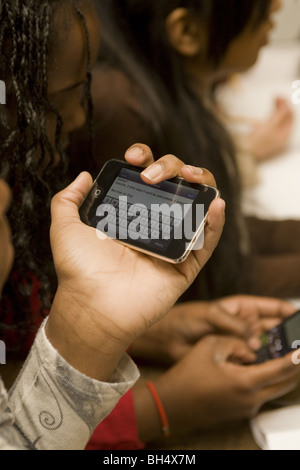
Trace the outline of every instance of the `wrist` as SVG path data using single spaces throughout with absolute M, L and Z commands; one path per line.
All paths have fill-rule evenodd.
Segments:
M 78 301 L 78 298 L 62 288 L 58 288 L 45 329 L 46 334 L 48 339 L 52 345 L 69 364 L 80 372 L 94 379 L 105 382 L 109 381 L 121 357 L 128 346 L 113 336 L 110 331 L 105 331 L 100 320 L 95 321 L 95 318 L 101 318 L 101 313 L 90 310 L 88 306 Z
M 165 408 L 163 404 L 157 391 L 156 387 L 153 382 L 149 381 L 146 384 L 151 394 L 154 401 L 161 424 L 161 430 L 164 437 L 166 438 L 170 437 L 170 426 L 167 414 L 166 413 Z
M 168 400 L 168 396 L 161 397 L 160 380 L 164 381 L 164 373 L 163 375 L 151 382 L 137 386 L 133 390 L 133 394 L 135 411 L 139 437 L 141 441 L 147 444 L 161 441 L 173 435 L 174 431 L 173 427 L 170 426 L 170 417 L 165 404 L 165 400 Z
M 162 439 L 161 424 L 154 401 L 148 388 L 145 383 L 142 385 L 138 385 L 133 388 L 133 396 L 135 412 L 139 438 L 143 443 L 147 444 L 151 443 L 156 442 Z

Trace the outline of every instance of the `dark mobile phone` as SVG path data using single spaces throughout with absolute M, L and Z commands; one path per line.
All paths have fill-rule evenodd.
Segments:
M 184 261 L 193 249 L 199 249 L 203 244 L 204 230 L 210 205 L 214 199 L 219 198 L 219 191 L 215 188 L 208 186 L 189 183 L 180 178 L 165 181 L 155 185 L 146 184 L 141 177 L 142 168 L 135 167 L 125 162 L 117 160 L 110 160 L 105 165 L 95 181 L 89 193 L 81 206 L 79 211 L 81 219 L 86 225 L 96 228 L 100 239 L 102 234 L 136 250 L 172 263 L 179 263 Z
M 274 328 L 263 334 L 261 338 L 262 346 L 257 353 L 257 359 L 256 363 L 261 363 L 284 356 L 300 346 L 300 310 L 293 315 L 285 320 Z

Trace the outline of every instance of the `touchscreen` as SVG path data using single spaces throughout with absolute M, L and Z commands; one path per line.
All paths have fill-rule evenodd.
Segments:
M 193 240 L 193 213 L 192 206 L 200 191 L 180 184 L 168 181 L 151 186 L 143 182 L 138 172 L 123 168 L 118 175 L 110 188 L 101 204 L 97 207 L 92 225 L 111 238 L 127 241 L 134 241 L 160 251 L 164 251 L 169 245 L 173 238 L 178 239 Z M 201 224 L 204 217 L 204 206 L 200 204 L 196 211 L 196 225 Z

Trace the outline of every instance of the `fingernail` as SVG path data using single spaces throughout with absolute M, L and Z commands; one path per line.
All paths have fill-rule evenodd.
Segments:
M 205 174 L 204 173 L 203 169 L 201 169 L 201 168 L 188 165 L 189 166 L 186 166 L 193 176 L 197 176 Z
M 77 182 L 76 183 L 81 181 L 81 179 L 85 176 L 86 172 L 81 172 L 77 177 L 75 181 L 73 182 Z
M 142 174 L 148 179 L 151 181 L 155 181 L 161 176 L 163 169 L 161 164 L 160 163 L 156 163 L 152 165 L 145 170 L 144 170 Z
M 216 204 L 219 204 L 221 210 L 222 208 L 223 212 L 224 216 L 226 213 L 226 205 L 225 201 L 221 198 L 220 198 L 216 200 Z
M 220 212 L 222 211 L 222 214 L 225 218 L 226 216 L 226 204 L 224 200 L 220 198 L 213 200 L 213 203 L 215 207 L 215 209 L 217 209 L 217 207 Z
M 144 157 L 144 153 L 142 149 L 139 147 L 133 147 L 127 151 L 126 154 L 127 156 L 138 159 L 142 159 Z

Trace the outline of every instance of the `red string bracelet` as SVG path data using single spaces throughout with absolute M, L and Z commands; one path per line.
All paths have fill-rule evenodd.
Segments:
M 160 417 L 162 428 L 162 432 L 165 438 L 171 437 L 170 436 L 170 428 L 168 419 L 163 405 L 157 392 L 155 387 L 152 382 L 147 382 L 146 384 L 150 391 L 154 400 Z

